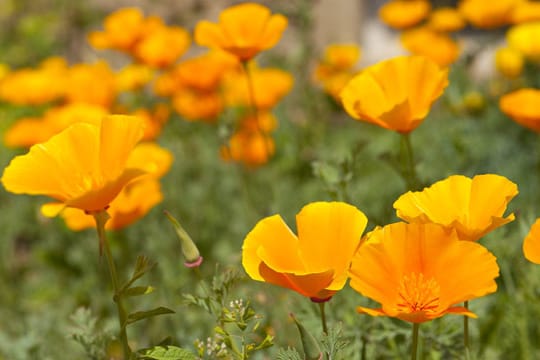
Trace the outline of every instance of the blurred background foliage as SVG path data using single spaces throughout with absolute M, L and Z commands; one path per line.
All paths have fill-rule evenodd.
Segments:
M 145 254 L 159 263 L 146 281 L 158 289 L 144 300 L 150 304 L 161 304 L 174 309 L 176 313 L 130 327 L 130 336 L 139 348 L 171 337 L 171 342 L 193 350 L 195 339 L 204 340 L 213 333 L 214 319 L 202 309 L 186 305 L 183 294 L 200 292 L 196 275 L 183 265 L 178 239 L 162 212 L 165 208 L 178 218 L 199 246 L 204 259 L 201 271 L 207 280 L 231 268 L 239 272 L 241 278 L 229 295 L 230 300 L 247 299 L 263 319 L 263 330 L 275 336 L 276 345 L 257 358 L 274 359 L 279 347 L 301 347 L 294 324 L 287 315 L 292 311 L 316 334 L 320 326 L 316 306 L 300 296 L 283 289 L 246 280 L 240 265 L 241 245 L 246 234 L 262 217 L 279 212 L 294 231 L 294 215 L 307 203 L 319 200 L 344 200 L 364 211 L 369 219 L 368 229 L 397 220 L 391 204 L 407 189 L 395 167 L 399 154 L 398 134 L 351 120 L 334 102 L 311 83 L 311 62 L 319 55 L 311 37 L 313 30 L 312 1 L 298 0 L 272 4 L 273 9 L 290 17 L 289 41 L 295 45 L 287 51 L 269 51 L 261 60 L 292 72 L 296 86 L 275 111 L 280 123 L 275 135 L 276 155 L 268 164 L 253 170 L 219 160 L 220 137 L 213 125 L 183 121 L 175 114 L 158 142 L 173 152 L 176 161 L 162 181 L 165 199 L 143 219 L 127 229 L 112 233 L 112 250 L 126 278 L 138 254 Z M 419 176 L 425 186 L 453 174 L 502 174 L 519 185 L 520 194 L 509 206 L 517 215 L 516 221 L 488 235 L 482 242 L 497 256 L 501 271 L 498 293 L 470 304 L 480 318 L 471 322 L 473 359 L 539 359 L 540 268 L 523 259 L 521 242 L 539 212 L 540 159 L 538 135 L 515 124 L 501 113 L 486 84 L 471 83 L 466 60 L 455 63 L 446 92 L 422 125 L 412 135 Z M 109 281 L 94 231 L 71 232 L 60 219 L 45 219 L 38 214 L 42 198 L 12 195 L 0 189 L 0 359 L 82 359 L 86 353 L 81 342 L 94 349 L 109 341 L 117 323 L 110 301 Z M 113 5 L 104 1 L 39 0 L 4 0 L 0 2 L 0 59 L 12 68 L 35 65 L 48 56 L 61 55 L 74 63 L 104 56 L 88 47 L 85 33 L 98 27 Z M 327 308 L 331 328 L 340 324 L 346 343 L 341 359 L 354 359 L 364 351 L 369 359 L 405 358 L 408 350 L 409 325 L 390 319 L 374 319 L 354 313 L 355 306 L 369 303 L 349 288 L 334 297 Z M 457 358 L 461 351 L 461 318 L 449 316 L 422 327 L 422 351 L 427 359 Z M 192 29 L 209 5 L 199 1 L 149 1 L 144 4 L 170 22 Z M 0 134 L 22 115 L 38 113 L 42 110 L 0 104 Z M 0 168 L 4 168 L 12 157 L 24 151 L 1 147 Z M 465 101 L 472 90 L 479 93 L 484 102 L 480 107 L 468 107 Z M 122 60 L 106 52 L 112 63 Z M 114 343 L 108 354 L 115 354 Z

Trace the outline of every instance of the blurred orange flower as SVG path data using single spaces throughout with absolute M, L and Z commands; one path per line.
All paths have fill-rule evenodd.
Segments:
M 275 149 L 274 143 L 272 137 L 263 132 L 247 130 L 247 131 L 240 130 L 232 135 L 228 141 L 227 145 L 223 146 L 220 151 L 222 159 L 226 161 L 232 161 L 239 162 L 249 167 L 254 167 L 262 165 L 268 162 L 271 157 L 274 153 Z
M 526 259 L 536 264 L 540 264 L 540 218 L 535 220 L 535 222 L 531 227 L 529 232 L 526 236 L 523 243 L 523 252 Z
M 143 38 L 137 43 L 134 49 L 134 56 L 141 62 L 152 67 L 163 68 L 170 66 L 181 56 L 187 51 L 190 45 L 191 41 L 189 34 L 184 28 L 177 26 L 167 26 L 163 24 L 148 33 L 145 33 Z
M 518 193 L 517 185 L 503 176 L 492 174 L 484 174 L 470 178 L 460 175 L 453 175 L 443 180 L 437 182 L 422 191 L 414 192 L 410 191 L 402 195 L 393 204 L 399 218 L 411 223 L 434 223 L 442 226 L 448 230 L 454 229 L 461 240 L 477 241 L 489 232 L 501 226 L 514 220 L 514 214 L 503 217 L 508 204 Z
M 525 23 L 513 26 L 506 32 L 506 40 L 510 47 L 518 51 L 526 57 L 534 61 L 540 61 L 540 21 Z
M 104 31 L 99 31 L 91 32 L 88 37 L 90 44 L 97 49 L 115 49 L 127 52 L 130 52 L 136 43 L 143 34 L 142 32 L 144 21 L 144 15 L 140 9 L 131 7 L 132 8 L 122 8 L 108 15 L 104 21 Z
M 460 52 L 459 46 L 449 35 L 433 30 L 429 27 L 420 27 L 414 29 L 408 30 L 402 33 L 400 39 L 403 46 L 412 54 L 425 56 L 441 66 L 448 66 L 458 59 Z
M 98 125 L 87 123 L 76 123 L 43 143 L 32 146 L 27 154 L 15 157 L 5 169 L 1 181 L 7 191 L 18 194 L 45 195 L 58 201 L 41 206 L 45 216 L 56 216 L 64 207 L 74 207 L 90 213 L 104 210 L 128 183 L 145 173 L 142 169 L 125 167 L 132 149 L 143 135 L 142 120 L 136 117 L 117 115 L 104 116 Z
M 249 74 L 253 88 L 253 94 L 256 108 L 262 110 L 268 110 L 276 105 L 292 88 L 294 81 L 290 73 L 276 68 L 259 68 L 256 66 L 249 67 Z M 241 70 L 234 72 L 229 72 L 224 81 L 224 94 L 227 105 L 232 106 L 242 106 L 247 107 L 251 105 L 250 95 L 246 73 Z
M 68 102 L 77 102 L 98 105 L 108 108 L 112 105 L 117 95 L 116 80 L 115 75 L 107 62 L 101 60 L 91 64 L 83 63 L 75 65 L 69 68 L 66 77 L 66 82 L 70 85 L 65 88 L 65 97 Z
M 458 5 L 458 9 L 465 19 L 475 27 L 483 29 L 490 29 L 495 28 L 509 24 L 511 20 L 511 16 L 514 9 L 522 0 L 500 0 L 492 2 L 483 0 L 461 0 Z
M 224 107 L 222 96 L 218 91 L 198 91 L 185 88 L 175 92 L 172 101 L 172 105 L 175 111 L 185 119 L 191 121 L 200 120 L 211 123 L 216 122 Z
M 364 242 L 353 257 L 349 275 L 351 279 L 350 286 L 361 294 L 380 303 L 382 307 L 378 309 L 358 307 L 357 312 L 375 316 L 388 316 L 414 323 L 421 323 L 450 314 L 458 314 L 476 318 L 476 315 L 463 307 L 454 305 L 495 292 L 497 288 L 495 279 L 500 274 L 495 256 L 484 247 L 476 243 L 459 240 L 454 232 L 450 232 L 435 224 L 417 224 L 395 223 L 373 231 L 368 241 Z
M 154 76 L 154 70 L 150 67 L 146 65 L 138 64 L 129 64 L 121 69 L 115 75 L 115 87 L 117 92 L 122 92 L 135 90 L 139 89 L 150 82 Z
M 452 7 L 439 7 L 441 8 L 434 9 L 429 16 L 427 22 L 427 26 L 431 29 L 440 32 L 453 32 L 458 31 L 462 29 L 466 26 L 466 21 L 458 10 Z
M 163 103 L 157 103 L 153 109 L 139 108 L 132 112 L 131 115 L 137 116 L 143 119 L 145 124 L 144 129 L 145 129 L 142 141 L 151 141 L 156 139 L 161 133 L 163 126 L 168 122 L 170 114 L 169 106 Z
M 269 9 L 262 5 L 255 3 L 242 3 L 228 8 L 221 12 L 218 24 L 205 21 L 200 21 L 195 28 L 195 41 L 200 45 L 224 50 L 236 56 L 239 60 L 244 61 L 249 60 L 255 56 L 261 51 L 268 49 L 276 45 L 287 25 L 287 20 L 283 15 L 277 14 L 272 15 Z
M 367 122 L 402 133 L 407 133 L 415 129 L 427 115 L 433 102 L 441 95 L 448 82 L 448 70 L 439 68 L 439 66 L 431 60 L 422 56 L 401 56 L 381 62 L 366 68 L 352 79 L 348 83 L 341 92 L 341 98 L 345 109 L 349 115 L 358 120 Z
M 507 77 L 512 78 L 518 77 L 522 72 L 524 64 L 524 60 L 522 54 L 518 51 L 514 49 L 507 47 L 503 47 L 496 50 L 495 57 L 495 65 L 497 70 L 502 74 Z
M 9 147 L 29 147 L 35 144 L 43 142 L 66 128 L 70 125 L 76 122 L 87 122 L 97 124 L 102 117 L 107 114 L 107 110 L 100 106 L 82 103 L 72 103 L 48 109 L 42 118 L 23 118 L 16 121 L 4 134 L 4 144 Z
M 294 234 L 279 215 L 275 215 L 261 219 L 245 238 L 242 250 L 242 263 L 245 270 L 252 279 L 269 283 L 291 289 L 315 301 L 326 301 L 345 285 L 351 260 L 359 245 L 361 236 L 367 224 L 367 218 L 362 212 L 353 206 L 342 202 L 315 202 L 307 205 L 296 215 L 298 237 Z
M 501 96 L 499 100 L 499 106 L 502 112 L 508 116 L 517 123 L 533 131 L 540 133 L 540 109 L 538 105 L 540 102 L 540 90 L 531 88 L 522 88 Z
M 511 23 L 518 24 L 528 22 L 535 22 L 540 21 L 540 3 L 537 1 L 522 1 L 515 6 L 511 15 Z
M 379 10 L 378 14 L 382 22 L 391 27 L 397 29 L 402 29 L 411 27 L 417 24 L 427 17 L 431 9 L 431 5 L 429 1 L 425 0 L 391 0 L 384 4 Z

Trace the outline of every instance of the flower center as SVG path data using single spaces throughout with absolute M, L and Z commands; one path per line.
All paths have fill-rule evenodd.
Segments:
M 402 277 L 399 288 L 399 293 L 398 293 L 400 300 L 397 305 L 398 311 L 407 313 L 422 312 L 431 312 L 436 310 L 439 304 L 440 287 L 434 278 L 428 279 L 421 273 L 412 273 Z

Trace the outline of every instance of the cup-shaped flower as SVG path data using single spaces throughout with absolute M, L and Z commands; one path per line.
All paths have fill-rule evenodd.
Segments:
M 440 66 L 448 66 L 457 60 L 460 54 L 460 48 L 457 42 L 452 39 L 448 34 L 437 31 L 429 27 L 419 27 L 403 32 L 400 38 L 401 44 L 412 54 L 425 56 L 432 60 Z
M 531 227 L 529 232 L 526 236 L 523 243 L 523 252 L 526 259 L 536 264 L 540 264 L 540 218 L 535 221 L 535 222 Z
M 527 58 L 537 62 L 540 61 L 540 20 L 538 21 L 528 22 L 513 26 L 506 32 L 506 39 L 509 47 L 515 49 L 521 53 Z
M 437 182 L 421 191 L 414 192 L 410 191 L 400 196 L 393 205 L 397 212 L 398 217 L 410 223 L 436 223 L 448 229 L 455 229 L 460 240 L 476 241 L 489 232 L 501 226 L 514 220 L 514 214 L 503 217 L 508 204 L 518 193 L 517 185 L 503 176 L 492 174 L 475 175 L 472 179 L 462 175 L 453 175 L 443 180 Z
M 287 25 L 287 20 L 283 15 L 277 14 L 272 15 L 269 9 L 262 5 L 254 3 L 244 3 L 226 8 L 219 16 L 219 23 L 214 23 L 206 21 L 200 21 L 195 28 L 195 41 L 200 45 L 224 50 L 236 56 L 239 60 L 244 61 L 249 60 L 255 56 L 261 51 L 268 49 L 276 45 Z
M 379 10 L 378 15 L 382 22 L 391 27 L 397 29 L 401 29 L 408 28 L 417 24 L 423 20 L 429 14 L 431 7 L 430 2 L 425 0 L 392 0 L 385 3 Z
M 427 115 L 433 102 L 441 95 L 448 82 L 448 69 L 441 69 L 434 61 L 422 56 L 401 56 L 378 63 L 367 68 L 350 80 L 341 92 L 341 98 L 345 109 L 349 115 L 358 120 L 367 122 L 402 133 L 408 133 L 416 128 Z
M 54 199 L 58 202 L 42 206 L 42 211 L 45 215 L 54 216 L 65 207 L 74 207 L 90 213 L 104 210 L 128 183 L 145 173 L 143 169 L 126 167 L 127 160 L 132 150 L 144 133 L 141 118 L 122 115 L 110 115 L 104 117 L 98 124 L 82 123 L 75 123 L 43 143 L 32 146 L 27 154 L 15 157 L 5 169 L 1 181 L 7 191 L 19 194 L 44 195 Z
M 453 32 L 458 31 L 462 29 L 467 25 L 465 20 L 458 10 L 452 7 L 441 7 L 432 11 L 428 18 L 427 23 L 428 27 L 436 31 L 443 32 Z
M 540 109 L 538 106 L 540 99 L 540 90 L 532 88 L 523 88 L 511 92 L 502 96 L 499 100 L 499 106 L 502 112 L 508 116 L 517 123 L 525 127 L 538 133 L 540 133 Z
M 367 218 L 362 212 L 353 206 L 342 202 L 314 202 L 305 206 L 296 217 L 298 236 L 293 233 L 278 214 L 262 219 L 245 238 L 243 246 L 242 263 L 245 270 L 252 279 L 266 282 L 291 289 L 315 301 L 326 301 L 345 285 L 351 259 L 360 244 L 361 235 L 367 223 Z
M 510 23 L 512 14 L 514 9 L 522 0 L 501 0 L 494 2 L 490 2 L 483 0 L 461 0 L 458 5 L 458 9 L 460 12 L 470 24 L 478 28 L 485 29 L 491 29 L 506 25 Z
M 420 323 L 444 316 L 449 313 L 477 317 L 474 313 L 463 307 L 454 305 L 495 292 L 497 288 L 495 279 L 500 272 L 495 257 L 484 247 L 474 242 L 460 241 L 454 231 L 449 231 L 436 224 L 418 224 L 394 223 L 373 231 L 367 241 L 363 243 L 354 256 L 349 274 L 351 287 L 363 295 L 380 303 L 382 307 L 378 309 L 358 307 L 356 311 L 374 316 L 386 316 L 395 317 L 409 322 Z

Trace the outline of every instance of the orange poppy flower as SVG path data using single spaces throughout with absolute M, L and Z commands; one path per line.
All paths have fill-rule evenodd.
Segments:
M 296 216 L 298 236 L 294 234 L 279 215 L 267 217 L 258 222 L 246 237 L 242 249 L 242 263 L 245 270 L 252 279 L 269 283 L 291 289 L 315 301 L 327 300 L 345 285 L 351 259 L 359 245 L 361 236 L 367 224 L 367 218 L 362 212 L 353 206 L 342 202 L 315 202 L 307 205 Z
M 531 88 L 522 88 L 502 96 L 499 100 L 499 106 L 502 112 L 508 116 L 517 123 L 540 134 L 540 109 L 538 106 L 540 99 L 540 90 Z
M 70 85 L 65 88 L 65 97 L 68 102 L 77 102 L 97 105 L 105 107 L 110 107 L 116 98 L 117 92 L 115 75 L 107 62 L 101 60 L 91 64 L 82 63 L 72 66 L 68 71 L 66 77 L 66 82 Z
M 200 45 L 224 50 L 232 54 L 242 61 L 246 61 L 256 56 L 259 52 L 270 48 L 276 45 L 287 25 L 287 19 L 283 16 L 279 14 L 272 15 L 269 9 L 262 5 L 254 3 L 242 3 L 228 8 L 221 12 L 218 24 L 205 21 L 200 21 L 195 28 L 195 41 Z
M 427 22 L 427 26 L 433 30 L 441 32 L 454 32 L 463 29 L 466 25 L 465 19 L 463 17 L 457 9 L 450 7 L 441 7 L 432 11 L 429 17 Z
M 499 0 L 495 2 L 491 2 L 483 0 L 461 0 L 458 5 L 458 9 L 465 19 L 477 28 L 486 29 L 496 28 L 510 23 L 512 13 L 514 9 L 522 0 Z
M 459 303 L 483 296 L 496 291 L 497 287 L 495 279 L 500 274 L 495 256 L 484 247 L 474 242 L 460 241 L 453 231 L 448 231 L 436 224 L 417 224 L 395 223 L 373 231 L 368 241 L 364 242 L 354 256 L 349 273 L 350 279 L 350 286 L 361 294 L 380 303 L 382 307 L 378 309 L 358 307 L 357 312 L 375 316 L 388 316 L 415 323 L 421 323 L 450 314 L 459 314 L 471 317 L 477 316 L 464 307 L 454 306 Z
M 232 135 L 227 144 L 220 149 L 221 158 L 226 161 L 233 161 L 242 163 L 249 167 L 254 167 L 266 164 L 275 152 L 275 146 L 272 138 L 268 135 L 260 131 L 240 130 Z
M 129 182 L 145 173 L 142 169 L 126 167 L 126 163 L 132 150 L 143 134 L 142 120 L 136 117 L 117 115 L 110 115 L 103 118 L 99 125 L 77 122 L 44 143 L 32 146 L 27 154 L 15 157 L 5 169 L 1 181 L 7 191 L 19 194 L 46 195 L 58 201 L 57 203 L 47 204 L 42 207 L 42 212 L 48 216 L 55 216 L 65 207 L 73 207 L 89 212 L 103 211 Z
M 526 57 L 534 61 L 540 61 L 540 21 L 525 23 L 513 26 L 506 32 L 506 39 L 509 46 L 510 47 L 518 51 Z
M 401 42 L 405 49 L 406 49 L 413 54 L 426 56 L 441 66 L 447 66 L 456 61 L 460 53 L 459 45 L 448 35 L 434 30 L 429 27 L 420 27 L 403 32 L 400 38 Z
M 503 217 L 508 204 L 518 193 L 517 185 L 503 176 L 492 174 L 484 174 L 470 178 L 460 175 L 453 175 L 419 192 L 408 192 L 402 195 L 393 204 L 399 218 L 411 223 L 436 223 L 448 229 L 455 229 L 461 240 L 476 241 L 489 232 L 501 226 L 514 220 L 514 214 Z
M 144 64 L 158 68 L 164 68 L 169 66 L 175 62 L 178 58 L 186 52 L 190 45 L 191 41 L 189 34 L 184 28 L 176 26 L 165 26 L 163 23 L 162 25 L 148 33 L 137 43 L 134 49 L 134 54 L 137 59 Z
M 224 76 L 230 71 L 237 68 L 239 64 L 237 59 L 227 53 L 220 51 L 211 51 L 201 55 L 181 62 L 172 70 L 173 76 L 179 87 L 194 89 L 202 91 L 214 91 L 219 87 Z
M 141 88 L 152 80 L 154 76 L 154 69 L 146 65 L 138 64 L 129 64 L 121 69 L 120 71 L 115 74 L 115 86 L 117 91 L 120 92 L 136 90 Z
M 294 81 L 290 73 L 280 69 L 274 68 L 259 68 L 256 66 L 251 66 L 249 70 L 249 74 L 253 88 L 255 106 L 259 109 L 264 110 L 268 110 L 277 104 L 292 88 Z M 244 106 L 246 107 L 251 105 L 251 100 L 248 83 L 248 80 L 244 71 L 230 72 L 224 79 L 223 88 L 225 100 L 229 106 Z
M 366 68 L 352 79 L 348 83 L 341 92 L 341 97 L 343 105 L 348 114 L 358 120 L 367 122 L 402 133 L 407 133 L 415 129 L 427 115 L 433 102 L 441 95 L 448 82 L 448 69 L 442 69 L 430 59 L 420 56 L 401 56 L 381 62 Z
M 397 29 L 402 29 L 414 26 L 427 17 L 431 9 L 431 5 L 429 1 L 423 0 L 393 0 L 384 4 L 379 10 L 378 14 L 382 22 L 391 27 Z
M 511 15 L 511 22 L 515 24 L 519 24 L 527 22 L 535 22 L 540 21 L 540 3 L 537 1 L 522 1 L 515 6 Z
M 536 264 L 540 264 L 540 218 L 535 221 L 535 223 L 531 227 L 529 232 L 526 236 L 523 243 L 523 252 L 526 259 Z
M 192 90 L 184 88 L 175 93 L 172 100 L 172 105 L 175 111 L 188 121 L 193 121 L 200 120 L 212 123 L 216 121 L 224 106 L 221 94 L 217 91 L 202 91 Z
M 144 15 L 140 9 L 136 8 L 122 8 L 108 15 L 104 21 L 104 31 L 96 31 L 89 34 L 88 39 L 91 45 L 97 49 L 115 49 L 129 52 L 140 38 L 142 34 L 143 25 L 145 20 Z

